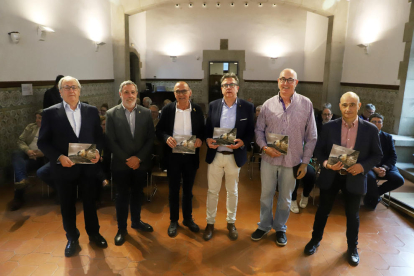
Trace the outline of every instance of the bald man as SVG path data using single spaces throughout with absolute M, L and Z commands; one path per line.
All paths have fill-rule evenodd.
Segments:
M 177 234 L 179 215 L 179 206 L 181 179 L 182 178 L 183 193 L 182 200 L 183 224 L 189 228 L 191 232 L 199 232 L 199 226 L 193 221 L 192 214 L 192 189 L 196 173 L 199 166 L 199 148 L 202 144 L 202 140 L 204 140 L 204 117 L 201 107 L 196 104 L 190 102 L 192 91 L 186 82 L 180 81 L 175 84 L 174 89 L 174 93 L 176 101 L 168 104 L 162 110 L 161 117 L 156 127 L 156 133 L 159 140 L 167 144 L 169 151 L 166 156 L 168 162 L 169 194 L 170 216 L 171 221 L 168 230 L 168 235 L 174 238 Z M 175 135 L 195 135 L 196 139 L 195 146 L 196 150 L 195 154 L 172 153 L 172 150 L 177 146 L 177 142 L 174 138 Z
M 347 92 L 341 97 L 339 106 L 342 114 L 342 118 L 330 121 L 324 125 L 315 149 L 314 155 L 323 165 L 317 184 L 320 188 L 320 203 L 315 218 L 313 229 L 312 238 L 303 251 L 307 255 L 311 255 L 315 253 L 317 248 L 320 244 L 328 217 L 334 203 L 337 193 L 341 190 L 344 197 L 345 211 L 347 219 L 347 229 L 346 234 L 348 246 L 347 256 L 349 264 L 355 266 L 359 264 L 359 257 L 357 249 L 359 226 L 359 210 L 361 197 L 367 192 L 367 175 L 373 167 L 381 161 L 382 155 L 378 133 L 378 129 L 373 125 L 358 117 L 358 111 L 361 105 L 358 95 L 353 92 Z M 333 165 L 326 164 L 333 145 L 337 144 L 350 149 L 359 151 L 359 155 L 356 164 L 345 170 L 344 165 L 340 162 Z
M 297 93 L 295 89 L 299 81 L 296 72 L 291 69 L 284 69 L 280 74 L 278 81 L 279 93 L 265 102 L 262 107 L 255 127 L 256 141 L 262 150 L 261 178 L 260 219 L 257 230 L 251 235 L 251 239 L 255 241 L 259 240 L 273 228 L 276 232 L 276 244 L 279 246 L 286 246 L 287 240 L 285 232 L 287 228 L 286 223 L 289 217 L 291 201 L 291 196 L 296 184 L 296 179 L 302 179 L 306 174 L 308 165 L 312 156 L 317 139 L 317 132 L 312 102 L 308 98 Z M 283 155 L 274 148 L 268 147 L 266 138 L 269 133 L 288 136 L 289 140 L 287 154 Z M 277 183 L 279 192 L 276 211 L 273 218 L 273 200 Z

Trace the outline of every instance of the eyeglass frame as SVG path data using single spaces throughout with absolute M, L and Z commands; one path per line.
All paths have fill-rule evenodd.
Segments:
M 285 83 L 293 84 L 297 79 L 291 78 L 285 79 L 287 78 L 281 77 L 279 79 L 278 77 L 278 82 Z
M 72 90 L 71 89 L 76 91 L 76 89 L 77 91 L 80 87 L 76 85 L 71 85 L 73 86 L 65 85 L 67 86 L 62 86 L 62 89 L 66 91 Z
M 239 85 L 236 83 L 231 83 L 229 84 L 222 84 L 221 87 L 224 88 L 233 88 Z

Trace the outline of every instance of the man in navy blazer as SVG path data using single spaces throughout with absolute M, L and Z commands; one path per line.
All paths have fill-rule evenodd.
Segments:
M 206 124 L 206 140 L 208 147 L 206 159 L 208 166 L 207 223 L 203 236 L 205 240 L 211 239 L 213 235 L 214 226 L 217 210 L 218 196 L 221 186 L 223 176 L 225 175 L 225 182 L 227 193 L 227 228 L 229 231 L 229 237 L 233 240 L 237 239 L 238 235 L 235 225 L 238 195 L 238 183 L 240 167 L 244 165 L 247 159 L 247 148 L 252 140 L 254 135 L 254 105 L 248 102 L 237 98 L 239 80 L 234 73 L 227 73 L 222 76 L 221 83 L 223 98 L 214 101 L 209 104 L 208 118 Z M 235 144 L 227 146 L 221 146 L 215 145 L 216 141 L 213 137 L 215 127 L 237 129 Z
M 371 170 L 369 172 L 367 176 L 367 192 L 364 199 L 364 206 L 374 210 L 381 199 L 380 196 L 388 192 L 398 188 L 404 184 L 404 179 L 399 172 L 396 166 L 397 156 L 394 145 L 392 136 L 382 130 L 384 117 L 380 113 L 375 113 L 370 116 L 369 121 L 375 125 L 376 125 L 379 131 L 379 135 L 383 156 L 382 160 Z M 377 179 L 388 180 L 381 185 L 377 187 Z
M 187 226 L 192 232 L 199 232 L 199 226 L 193 221 L 192 214 L 192 199 L 193 197 L 192 190 L 197 170 L 199 167 L 199 149 L 204 139 L 204 118 L 202 110 L 200 106 L 190 102 L 192 91 L 186 82 L 180 81 L 175 84 L 174 89 L 174 93 L 176 101 L 165 106 L 162 110 L 161 117 L 156 128 L 156 133 L 160 141 L 168 145 L 166 157 L 168 161 L 169 195 L 170 218 L 171 222 L 167 232 L 170 237 L 175 237 L 177 233 L 179 214 L 179 205 L 181 180 L 182 178 L 182 199 L 183 225 Z M 191 135 L 197 137 L 194 144 L 195 154 L 172 153 L 173 149 L 177 147 L 177 141 L 174 137 L 177 135 Z
M 353 92 L 347 92 L 341 97 L 339 106 L 342 114 L 342 118 L 334 120 L 323 125 L 321 135 L 318 139 L 314 154 L 322 166 L 321 172 L 317 182 L 320 189 L 320 204 L 316 213 L 311 241 L 305 247 L 304 253 L 308 255 L 314 254 L 322 239 L 324 229 L 330 212 L 334 203 L 337 194 L 341 189 L 344 197 L 345 211 L 347 219 L 347 229 L 346 233 L 348 246 L 348 261 L 351 265 L 355 266 L 359 264 L 359 256 L 357 250 L 359 226 L 359 209 L 361 197 L 366 193 L 367 187 L 367 174 L 381 159 L 382 155 L 378 133 L 378 129 L 370 123 L 358 118 L 358 111 L 361 105 L 358 95 Z M 356 163 L 345 170 L 344 165 L 340 162 L 333 164 L 328 164 L 328 159 L 333 145 L 340 145 L 360 152 Z
M 79 99 L 81 86 L 78 80 L 70 76 L 66 76 L 60 80 L 58 85 L 63 101 L 44 110 L 42 120 L 38 142 L 38 147 L 50 161 L 51 172 L 59 195 L 64 229 L 65 229 L 68 242 L 65 249 L 65 256 L 70 257 L 75 253 L 78 246 L 79 231 L 76 227 L 76 210 L 75 206 L 77 195 L 77 186 L 81 190 L 84 212 L 85 227 L 90 240 L 100 247 L 107 247 L 107 242 L 99 233 L 99 225 L 95 202 L 97 187 L 96 175 L 97 175 L 99 168 L 96 164 L 99 160 L 99 150 L 101 150 L 103 145 L 103 132 L 101 127 L 97 108 L 80 102 Z M 69 143 L 79 143 L 96 144 L 97 150 L 95 159 L 91 160 L 94 165 L 84 164 L 74 164 L 68 157 L 68 153 Z

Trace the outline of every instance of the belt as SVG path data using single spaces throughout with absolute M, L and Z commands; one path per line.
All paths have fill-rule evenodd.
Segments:
M 218 151 L 218 153 L 220 153 L 224 155 L 229 155 L 233 154 L 233 152 L 227 151 Z
M 349 174 L 348 173 L 346 170 L 342 169 L 337 171 L 339 175 L 343 175 L 342 176 Z

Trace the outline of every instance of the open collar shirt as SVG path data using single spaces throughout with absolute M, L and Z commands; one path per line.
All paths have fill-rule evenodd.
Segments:
M 81 108 L 80 101 L 79 101 L 75 109 L 76 110 L 72 110 L 70 106 L 67 102 L 63 101 L 64 109 L 71 126 L 74 132 L 79 139 L 79 137 L 81 126 L 81 111 L 80 106 Z
M 184 110 L 180 109 L 177 107 L 178 103 L 176 103 L 176 108 L 175 119 L 174 124 L 173 135 L 192 135 L 191 113 L 191 109 L 192 107 L 190 102 L 189 104 L 189 108 L 188 108 Z
M 353 149 L 355 146 L 356 139 L 358 130 L 358 116 L 354 121 L 350 127 L 349 127 L 347 123 L 342 118 L 341 137 L 341 146 L 351 149 Z
M 271 133 L 285 135 L 289 136 L 288 150 L 287 155 L 283 155 L 273 158 L 265 154 L 261 155 L 263 160 L 273 165 L 278 165 L 286 167 L 293 167 L 301 163 L 308 164 L 313 154 L 317 139 L 317 132 L 312 102 L 308 98 L 294 92 L 291 98 L 291 103 L 286 107 L 279 94 L 267 100 L 263 105 L 255 126 L 256 141 L 260 148 L 267 147 L 266 134 Z
M 135 129 L 135 122 L 137 106 L 136 104 L 134 108 L 131 112 L 122 104 L 128 124 L 129 125 L 132 136 L 133 137 L 134 137 Z
M 231 129 L 235 127 L 237 111 L 237 97 L 233 105 L 229 107 L 225 102 L 223 97 L 222 102 L 222 111 L 220 119 L 220 128 L 229 128 Z M 224 146 L 219 146 L 216 151 L 227 151 L 232 152 L 233 150 Z

